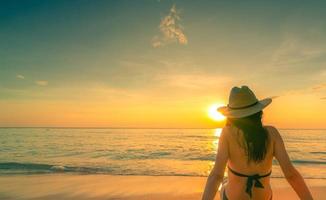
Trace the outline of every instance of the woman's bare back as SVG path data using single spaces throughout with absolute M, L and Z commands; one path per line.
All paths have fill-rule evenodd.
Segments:
M 248 163 L 248 158 L 246 152 L 243 133 L 241 130 L 234 126 L 229 126 L 224 127 L 224 134 L 226 135 L 225 139 L 227 140 L 228 148 L 228 166 L 235 171 L 242 174 L 251 175 L 256 174 L 263 175 L 268 174 L 271 170 L 274 153 L 274 137 L 270 127 L 266 126 L 264 127 L 268 133 L 268 141 L 267 150 L 265 158 L 261 162 L 257 163 L 252 161 Z M 247 177 L 240 177 L 229 171 L 228 172 L 228 182 L 225 187 L 226 192 L 228 199 L 250 199 L 248 194 L 246 193 L 247 181 Z M 260 188 L 252 187 L 252 199 L 270 199 L 272 193 L 270 185 L 270 177 L 268 176 L 264 178 L 260 178 L 259 181 L 263 184 L 264 188 Z M 232 192 L 227 192 L 232 189 Z

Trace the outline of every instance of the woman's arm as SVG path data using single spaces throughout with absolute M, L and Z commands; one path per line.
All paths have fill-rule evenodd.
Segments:
M 203 192 L 202 200 L 212 200 L 214 199 L 219 186 L 223 179 L 226 165 L 228 158 L 228 147 L 226 135 L 227 135 L 227 128 L 223 128 L 219 141 L 218 145 L 216 158 L 214 166 L 207 179 L 207 180 L 204 193 Z
M 313 199 L 311 194 L 301 175 L 300 174 L 295 168 L 292 164 L 287 153 L 281 136 L 277 129 L 273 127 L 271 127 L 271 131 L 273 131 L 273 135 L 275 136 L 274 151 L 274 155 L 278 161 L 285 176 L 287 180 L 300 198 L 302 200 L 311 200 Z

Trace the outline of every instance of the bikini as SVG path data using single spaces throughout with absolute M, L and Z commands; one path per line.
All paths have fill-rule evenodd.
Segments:
M 260 176 L 259 174 L 249 175 L 242 174 L 235 171 L 228 166 L 228 169 L 235 175 L 241 177 L 247 177 L 246 189 L 246 193 L 252 198 L 252 189 L 253 187 L 260 188 L 264 188 L 263 184 L 258 180 L 261 178 L 263 178 L 271 175 L 271 171 L 268 173 L 264 175 Z M 224 188 L 223 195 L 223 200 L 228 200 L 227 196 L 226 195 L 225 190 Z M 272 199 L 272 195 L 271 198 L 269 199 Z

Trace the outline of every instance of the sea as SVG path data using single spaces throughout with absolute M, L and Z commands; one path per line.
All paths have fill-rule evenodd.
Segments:
M 0 128 L 0 176 L 17 175 L 65 173 L 70 174 L 146 175 L 153 176 L 207 176 L 214 164 L 221 129 L 141 129 L 119 128 Z M 280 129 L 285 145 L 293 164 L 301 173 L 304 178 L 319 179 L 326 179 L 326 130 Z M 280 178 L 284 177 L 278 162 L 274 159 L 272 170 L 272 177 Z

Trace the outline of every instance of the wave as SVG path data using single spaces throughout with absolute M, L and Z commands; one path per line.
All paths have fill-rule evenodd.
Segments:
M 292 163 L 297 164 L 314 164 L 321 165 L 326 164 L 326 162 L 324 161 L 320 161 L 306 160 L 292 160 Z
M 23 163 L 11 162 L 7 162 L 5 163 L 0 163 L 0 174 L 9 174 L 14 173 L 23 174 L 28 173 L 26 174 L 45 173 L 53 173 L 58 172 L 56 173 L 65 172 L 88 173 L 109 173 L 113 171 L 112 169 L 108 168 L 83 167 L 76 167 L 57 165 L 44 164 L 32 163 Z
M 309 152 L 312 154 L 326 154 L 326 152 L 320 151 L 317 151 L 313 152 Z
M 4 163 L 0 163 L 0 175 L 28 175 L 39 174 L 60 173 L 83 174 L 99 174 L 122 175 L 133 175 L 156 176 L 205 176 L 200 174 L 192 173 L 186 173 L 164 172 L 162 173 L 157 171 L 149 170 L 136 171 L 130 170 L 131 171 L 120 169 L 121 170 L 107 168 L 103 167 L 104 168 L 88 167 L 77 167 L 57 165 L 44 164 L 34 163 L 25 163 L 9 162 Z
M 294 164 L 303 165 L 325 165 L 326 163 L 326 161 L 322 161 L 306 160 L 292 160 L 290 161 Z M 279 165 L 279 164 L 277 160 L 273 160 L 273 165 Z
M 72 166 L 56 165 L 36 163 L 30 163 L 8 162 L 0 163 L 0 174 L 29 174 L 52 173 L 70 173 L 93 174 L 104 174 L 127 175 L 157 175 L 157 173 L 163 173 L 161 172 L 144 172 L 144 170 L 129 171 L 119 167 L 119 168 L 112 166 L 89 167 L 81 166 Z M 302 160 L 292 160 L 292 163 L 296 165 L 303 165 L 307 166 L 311 165 L 326 165 L 326 161 Z M 204 155 L 206 156 L 194 157 L 190 157 L 182 160 L 188 160 L 209 161 L 214 161 L 214 157 L 211 155 Z M 273 160 L 273 165 L 279 165 L 276 160 Z M 189 174 L 173 174 L 174 175 L 189 175 Z M 190 174 L 192 177 L 194 175 L 198 176 L 198 174 Z M 170 173 L 166 174 L 159 174 L 162 175 L 171 175 Z M 164 154 L 166 152 L 159 152 Z

